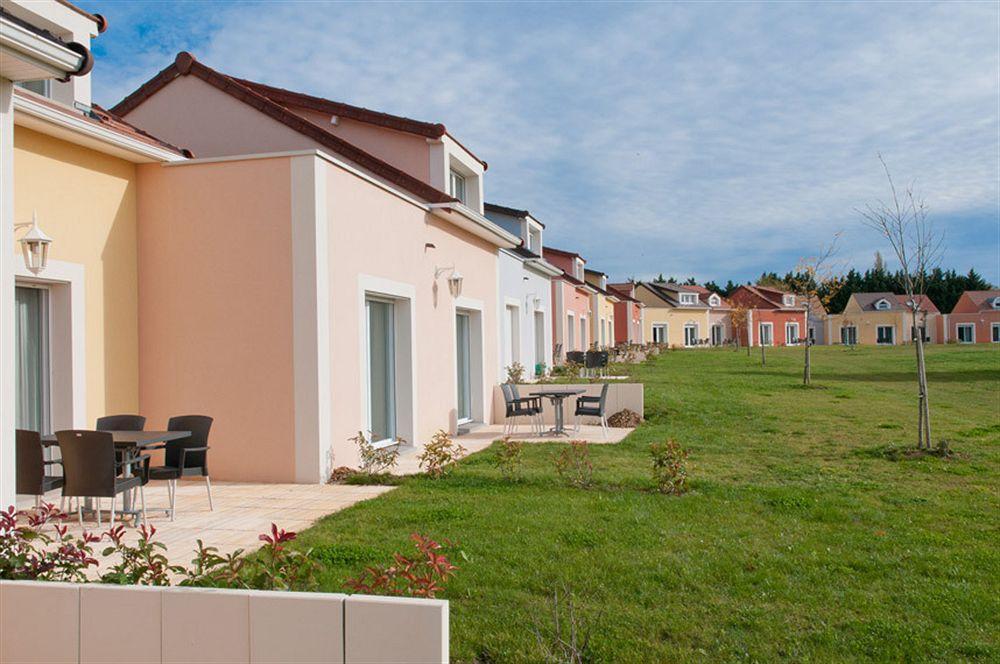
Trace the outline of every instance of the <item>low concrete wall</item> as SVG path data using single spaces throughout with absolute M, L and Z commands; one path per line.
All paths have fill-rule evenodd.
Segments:
M 239 662 L 254 663 L 449 662 L 449 609 L 447 601 L 355 595 L 229 590 L 194 588 L 0 581 L 0 663 L 94 663 Z
M 644 418 L 644 393 L 642 384 L 632 383 L 618 383 L 611 381 L 609 385 L 609 389 L 606 406 L 608 416 L 626 408 L 635 412 Z M 599 383 L 560 384 L 535 384 L 518 384 L 518 391 L 521 397 L 531 396 L 533 392 L 549 389 L 558 390 L 586 389 L 585 396 L 599 396 L 603 385 Z M 494 388 L 493 401 L 494 424 L 504 424 L 505 405 L 501 389 L 498 384 Z M 577 397 L 567 397 L 563 402 L 564 417 L 567 423 L 573 422 Z M 554 407 L 549 399 L 543 399 L 543 421 L 548 424 L 554 424 L 555 414 Z M 584 418 L 584 424 L 592 424 L 598 422 L 593 418 Z

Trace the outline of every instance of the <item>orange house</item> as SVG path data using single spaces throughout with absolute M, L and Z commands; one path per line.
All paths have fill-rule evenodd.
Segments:
M 776 346 L 797 345 L 804 341 L 807 328 L 806 310 L 795 294 L 771 287 L 746 285 L 739 287 L 729 298 L 734 307 L 742 306 L 748 309 L 748 323 L 740 333 L 741 342 L 753 346 L 757 345 Z
M 939 317 L 939 339 L 946 342 L 954 340 L 960 343 L 1000 343 L 1000 289 L 964 292 L 948 315 Z

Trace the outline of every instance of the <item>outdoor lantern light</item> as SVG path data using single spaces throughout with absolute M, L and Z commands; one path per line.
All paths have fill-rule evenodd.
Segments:
M 456 270 L 454 270 L 448 279 L 449 290 L 453 297 L 459 297 L 461 294 L 464 277 Z
M 53 241 L 37 225 L 37 213 L 33 211 L 33 219 L 29 229 L 19 241 L 21 247 L 26 268 L 35 275 L 39 274 L 46 268 L 49 246 Z M 15 228 L 29 226 L 29 224 L 15 224 Z

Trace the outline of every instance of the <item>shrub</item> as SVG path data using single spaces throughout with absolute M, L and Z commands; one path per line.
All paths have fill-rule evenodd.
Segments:
M 465 448 L 452 440 L 450 436 L 443 430 L 438 430 L 418 457 L 420 467 L 431 477 L 437 479 L 449 472 L 454 465 L 466 452 Z
M 669 440 L 664 443 L 656 443 L 650 446 L 653 465 L 653 478 L 658 491 L 665 494 L 678 495 L 685 493 L 688 489 L 687 483 L 688 475 L 687 451 L 683 449 L 674 440 Z
M 415 532 L 411 537 L 418 554 L 411 558 L 398 553 L 393 554 L 394 563 L 387 565 L 366 567 L 360 576 L 346 581 L 345 588 L 367 594 L 433 598 L 445 589 L 445 585 L 459 567 L 450 562 L 441 544 Z M 446 540 L 444 544 L 453 549 L 456 545 Z
M 523 446 L 523 442 L 504 438 L 495 448 L 494 455 L 492 461 L 494 466 L 498 468 L 505 480 L 510 481 L 514 481 L 518 479 L 521 473 Z
M 574 602 L 574 594 L 564 587 L 561 599 L 558 589 L 554 590 L 550 610 L 549 624 L 544 624 L 533 614 L 533 630 L 541 655 L 541 661 L 571 664 L 583 664 L 596 661 L 590 647 L 591 627 L 588 621 L 578 614 Z
M 120 524 L 103 535 L 113 543 L 104 549 L 102 554 L 106 557 L 114 553 L 118 553 L 121 560 L 107 572 L 101 575 L 101 582 L 113 584 L 163 586 L 170 585 L 170 573 L 183 573 L 183 568 L 179 566 L 171 566 L 163 552 L 167 549 L 164 544 L 153 539 L 156 532 L 155 526 L 148 526 L 141 524 L 138 542 L 131 546 L 124 541 L 125 527 Z
M 359 431 L 357 435 L 348 440 L 355 442 L 359 449 L 360 459 L 360 469 L 363 474 L 376 475 L 389 472 L 397 466 L 399 453 L 398 444 L 404 441 L 396 438 L 396 445 L 385 447 L 375 447 L 368 439 L 363 432 Z
M 514 362 L 510 366 L 506 367 L 507 378 L 506 382 L 512 384 L 517 384 L 522 383 L 524 379 L 525 369 L 522 364 L 518 362 Z
M 607 421 L 609 426 L 613 428 L 633 428 L 638 427 L 641 422 L 641 417 L 635 412 L 628 409 L 624 409 L 611 415 Z
M 97 536 L 86 532 L 80 537 L 70 536 L 67 526 L 54 522 L 65 518 L 65 514 L 49 503 L 44 503 L 38 509 L 27 511 L 10 506 L 4 511 L 0 511 L 0 579 L 78 582 L 87 581 L 86 569 L 99 564 L 93 556 L 93 545 L 101 539 Z M 50 526 L 52 533 L 47 532 L 46 526 Z
M 593 466 L 590 460 L 588 443 L 584 441 L 571 441 L 569 445 L 561 450 L 559 454 L 555 456 L 555 465 L 556 471 L 560 478 L 570 486 L 578 488 L 586 488 L 592 484 Z

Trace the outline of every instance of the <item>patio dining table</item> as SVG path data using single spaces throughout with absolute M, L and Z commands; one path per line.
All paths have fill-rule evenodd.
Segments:
M 563 402 L 568 397 L 581 395 L 585 393 L 585 389 L 546 389 L 532 392 L 530 396 L 535 396 L 549 399 L 553 406 L 555 413 L 555 426 L 544 433 L 548 435 L 555 436 L 568 436 L 565 430 L 564 421 Z
M 134 455 L 143 450 L 160 443 L 186 438 L 192 434 L 188 431 L 120 431 L 116 430 L 105 432 L 111 434 L 116 448 L 130 456 Z M 122 513 L 135 513 L 132 504 L 131 492 L 126 491 L 123 496 Z M 46 446 L 51 446 L 59 444 L 55 433 L 42 436 L 42 443 Z M 132 477 L 131 463 L 124 466 L 123 477 Z

